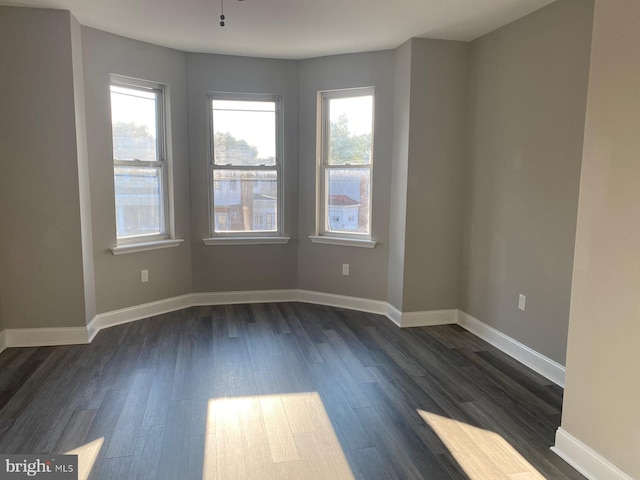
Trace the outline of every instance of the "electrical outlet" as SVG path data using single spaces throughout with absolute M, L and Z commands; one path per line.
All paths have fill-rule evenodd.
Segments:
M 342 267 L 342 275 L 348 276 L 350 273 L 350 265 L 348 264 L 343 264 Z
M 526 303 L 526 296 L 522 294 L 519 294 L 518 308 L 523 311 L 525 311 Z
M 141 270 L 140 275 L 141 273 L 141 283 L 147 283 L 149 280 L 148 274 L 148 270 L 144 269 L 146 270 Z

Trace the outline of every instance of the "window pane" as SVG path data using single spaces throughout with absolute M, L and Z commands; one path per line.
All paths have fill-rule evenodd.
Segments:
M 117 236 L 122 237 L 141 235 L 160 234 L 162 230 L 161 206 L 161 173 L 160 168 L 152 167 L 141 167 L 115 166 L 114 170 Z
M 113 155 L 115 160 L 132 160 L 155 161 L 159 160 L 157 149 L 157 119 L 158 115 L 157 108 L 158 92 L 152 90 L 131 88 L 111 85 L 111 104 L 113 147 Z
M 371 164 L 372 138 L 373 112 L 373 95 L 329 99 L 329 139 L 328 164 Z
M 276 101 L 242 101 L 212 100 L 214 151 L 215 163 L 223 165 L 275 165 L 276 159 Z
M 327 192 L 326 196 L 328 205 L 325 205 L 326 219 L 325 218 L 327 232 L 363 234 L 369 234 L 370 174 L 370 168 L 353 168 L 349 169 L 329 168 L 327 172 Z
M 278 202 L 277 185 L 277 171 L 214 170 L 214 220 L 216 233 L 235 232 L 277 231 L 277 206 Z

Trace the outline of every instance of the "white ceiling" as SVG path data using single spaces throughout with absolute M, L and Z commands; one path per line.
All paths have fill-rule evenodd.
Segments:
M 421 37 L 470 41 L 555 1 L 553 0 L 243 0 L 225 0 L 226 27 L 219 27 L 220 0 L 0 0 L 1 5 L 31 6 L 70 10 L 81 24 L 128 37 L 185 51 L 294 59 L 394 48 L 412 37 Z

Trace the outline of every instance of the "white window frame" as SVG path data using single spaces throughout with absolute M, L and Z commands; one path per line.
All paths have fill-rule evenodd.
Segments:
M 170 207 L 171 163 L 167 147 L 168 131 L 168 125 L 166 113 L 167 109 L 168 86 L 154 82 L 112 74 L 110 78 L 110 87 L 115 86 L 146 91 L 152 91 L 156 93 L 157 161 L 121 160 L 113 159 L 114 169 L 114 189 L 115 187 L 115 167 L 123 166 L 134 167 L 151 167 L 158 168 L 160 176 L 160 232 L 156 234 L 150 234 L 127 236 L 118 236 L 116 227 L 117 247 L 112 248 L 113 254 L 127 253 L 145 250 L 143 244 L 148 244 L 151 249 L 176 246 L 183 240 L 173 240 L 173 221 Z
M 349 246 L 357 246 L 369 248 L 375 247 L 376 242 L 372 240 L 373 214 L 373 177 L 374 155 L 375 105 L 375 86 L 318 91 L 318 121 L 317 144 L 317 194 L 316 235 L 310 236 L 311 242 Z M 329 164 L 330 119 L 329 104 L 331 99 L 359 97 L 360 96 L 372 96 L 373 102 L 372 113 L 371 150 L 371 160 L 368 165 L 358 164 Z M 349 168 L 359 169 L 368 168 L 370 181 L 369 190 L 369 217 L 368 233 L 357 233 L 337 232 L 329 230 L 328 205 L 328 174 L 331 169 L 351 169 Z
M 270 243 L 288 243 L 289 237 L 284 236 L 284 194 L 283 127 L 283 95 L 272 94 L 236 93 L 226 92 L 207 92 L 207 101 L 208 130 L 209 140 L 208 182 L 209 202 L 209 238 L 204 238 L 203 242 L 207 245 L 227 244 L 232 245 Z M 215 164 L 215 153 L 213 115 L 213 100 L 245 101 L 256 102 L 262 101 L 275 103 L 275 115 L 276 119 L 275 138 L 276 149 L 275 162 L 274 166 L 266 166 L 219 165 Z M 277 192 L 276 231 L 261 231 L 215 232 L 214 176 L 215 170 L 275 171 L 277 176 Z

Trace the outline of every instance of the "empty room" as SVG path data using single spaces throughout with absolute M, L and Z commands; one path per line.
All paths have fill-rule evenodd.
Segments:
M 259 479 L 640 480 L 640 56 L 640 3 L 636 0 L 409 0 L 398 1 L 224 0 L 151 1 L 0 0 L 0 478 L 117 479 Z

